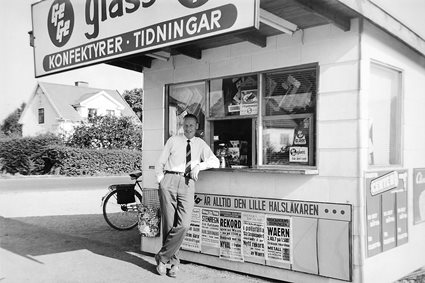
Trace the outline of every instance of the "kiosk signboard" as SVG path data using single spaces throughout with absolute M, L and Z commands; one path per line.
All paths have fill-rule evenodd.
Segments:
M 32 4 L 32 18 L 34 41 L 35 73 L 37 77 L 79 67 L 102 62 L 124 56 L 218 35 L 250 28 L 258 28 L 259 22 L 258 17 L 259 1 L 255 0 L 213 0 L 193 1 L 183 0 L 173 1 L 139 0 L 126 1 L 96 0 L 47 0 Z

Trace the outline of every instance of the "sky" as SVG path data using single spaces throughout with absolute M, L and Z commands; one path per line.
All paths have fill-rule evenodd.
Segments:
M 77 81 L 87 81 L 91 87 L 117 90 L 122 93 L 126 90 L 130 90 L 134 88 L 141 88 L 143 85 L 143 77 L 142 73 L 132 71 L 104 64 L 100 64 L 58 74 L 46 76 L 36 79 L 34 71 L 34 64 L 33 49 L 29 44 L 29 38 L 28 31 L 32 31 L 31 14 L 31 4 L 38 1 L 24 0 L 1 0 L 0 21 L 0 125 L 5 118 L 20 106 L 23 102 L 27 102 L 34 91 L 38 81 L 73 85 Z

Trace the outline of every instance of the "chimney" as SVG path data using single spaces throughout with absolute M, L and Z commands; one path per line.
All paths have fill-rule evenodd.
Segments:
M 80 87 L 89 87 L 89 86 L 88 82 L 80 81 L 76 81 L 75 84 L 75 86 Z

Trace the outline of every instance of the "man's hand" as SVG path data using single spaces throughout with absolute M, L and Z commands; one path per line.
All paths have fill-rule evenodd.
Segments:
M 158 176 L 157 177 L 157 183 L 159 184 L 162 180 L 164 177 L 164 175 L 160 175 Z
M 193 180 L 197 181 L 198 179 L 198 175 L 200 171 L 200 169 L 199 165 L 196 165 L 191 171 L 190 176 Z

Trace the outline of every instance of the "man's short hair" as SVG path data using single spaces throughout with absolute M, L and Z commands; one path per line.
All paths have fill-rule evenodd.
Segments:
M 198 119 L 196 115 L 192 114 L 188 114 L 184 116 L 184 120 L 191 118 L 195 119 L 196 123 L 198 123 Z

